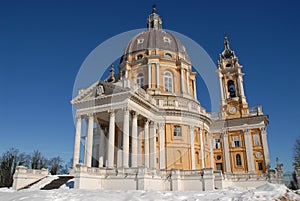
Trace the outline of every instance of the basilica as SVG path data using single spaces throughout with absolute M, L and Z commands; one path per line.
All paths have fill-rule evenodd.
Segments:
M 69 174 L 74 175 L 75 188 L 87 189 L 162 190 L 208 190 L 219 189 L 230 186 L 253 187 L 263 184 L 270 179 L 269 169 L 270 163 L 266 128 L 268 124 L 268 116 L 263 114 L 261 106 L 249 107 L 244 91 L 243 72 L 237 56 L 230 46 L 228 38 L 224 36 L 224 50 L 220 55 L 216 75 L 219 79 L 220 91 L 220 110 L 217 114 L 208 112 L 201 105 L 197 98 L 196 77 L 197 72 L 193 71 L 192 64 L 185 46 L 181 43 L 177 37 L 162 28 L 163 23 L 154 6 L 151 13 L 147 19 L 147 29 L 132 38 L 125 48 L 117 69 L 111 67 L 109 76 L 103 80 L 97 80 L 90 86 L 84 89 L 80 89 L 77 96 L 73 98 L 71 102 L 76 108 L 76 129 L 74 147 L 73 168 Z M 85 146 L 80 146 L 83 141 Z

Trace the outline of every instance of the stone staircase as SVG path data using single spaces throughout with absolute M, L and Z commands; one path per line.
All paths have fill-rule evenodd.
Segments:
M 42 188 L 40 189 L 43 190 L 48 190 L 57 189 L 59 188 L 64 184 L 71 179 L 75 178 L 72 176 L 58 176 L 59 178 L 54 180 L 50 183 L 46 185 Z
M 35 184 L 39 182 L 45 178 L 47 178 L 46 177 L 42 178 L 24 187 L 17 190 L 21 190 L 28 189 Z

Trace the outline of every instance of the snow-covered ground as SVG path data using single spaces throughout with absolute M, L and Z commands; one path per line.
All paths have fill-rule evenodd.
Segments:
M 284 185 L 266 184 L 266 185 L 250 190 L 244 190 L 235 188 L 205 192 L 183 192 L 161 191 L 123 191 L 101 190 L 87 190 L 67 189 L 66 187 L 62 187 L 61 189 L 45 191 L 41 190 L 27 190 L 15 191 L 5 188 L 0 188 L 0 201 L 73 201 L 99 201 L 103 200 L 114 201 L 141 201 L 176 200 L 181 201 L 185 200 L 202 201 L 260 201 L 285 200 L 300 201 L 300 195 L 298 195 L 294 192 L 287 189 Z

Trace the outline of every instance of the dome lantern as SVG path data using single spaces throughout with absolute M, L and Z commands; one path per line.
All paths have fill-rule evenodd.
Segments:
M 158 14 L 156 12 L 156 7 L 155 3 L 152 7 L 152 14 L 150 14 L 147 20 L 147 28 L 150 29 L 159 30 L 157 29 L 162 29 L 162 20 Z

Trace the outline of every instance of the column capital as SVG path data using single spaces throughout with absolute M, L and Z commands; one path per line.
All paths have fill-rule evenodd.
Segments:
M 115 109 L 110 109 L 106 111 L 109 113 L 114 113 L 115 111 Z
M 81 120 L 82 119 L 82 115 L 78 114 L 75 115 L 76 120 Z
M 221 132 L 222 137 L 228 137 L 228 132 L 226 130 L 225 132 Z
M 165 123 L 160 123 L 162 122 L 158 123 L 159 128 L 164 128 L 165 127 Z
M 115 117 L 115 111 L 113 110 L 108 110 L 108 112 L 110 116 L 111 117 Z
M 131 111 L 132 117 L 134 118 L 138 118 L 136 117 L 140 114 L 139 113 L 135 111 Z
M 266 127 L 262 127 L 260 128 L 259 128 L 262 134 L 266 134 Z
M 250 129 L 244 129 L 243 132 L 245 135 L 250 135 L 251 134 Z
M 150 121 L 150 120 L 146 118 L 147 119 L 144 119 L 145 126 L 146 124 L 149 125 Z
M 125 112 L 128 112 L 132 109 L 128 106 L 126 106 L 121 109 Z
M 89 113 L 85 115 L 90 119 L 90 118 L 94 118 L 94 113 Z
M 194 129 L 195 127 L 195 125 L 190 125 L 189 127 L 190 129 Z M 201 127 L 200 129 L 202 129 Z
M 150 121 L 150 126 L 153 127 L 155 126 L 155 122 L 154 121 Z

